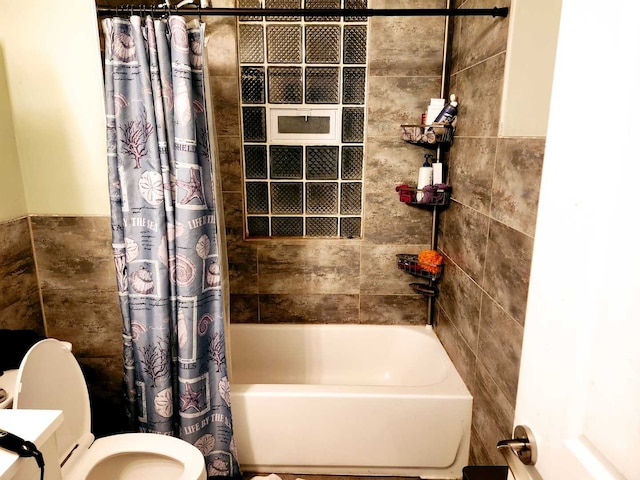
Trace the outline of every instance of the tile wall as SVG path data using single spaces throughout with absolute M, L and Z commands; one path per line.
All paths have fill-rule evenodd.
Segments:
M 458 17 L 455 21 L 452 50 L 451 89 L 460 99 L 458 127 L 449 160 L 449 181 L 452 185 L 454 201 L 441 217 L 438 246 L 446 256 L 446 268 L 437 305 L 437 333 L 474 397 L 471 464 L 503 464 L 504 460 L 494 447 L 499 439 L 510 437 L 514 414 L 540 180 L 545 142 L 545 138 L 500 138 L 498 132 L 507 40 L 508 21 L 489 17 Z M 456 1 L 463 8 L 490 8 L 495 5 L 487 0 Z M 508 0 L 499 6 L 510 6 Z
M 429 211 L 413 209 L 399 202 L 394 188 L 396 184 L 415 182 L 425 150 L 400 141 L 400 124 L 418 122 L 431 97 L 439 96 L 441 78 L 444 19 L 432 17 L 378 17 L 370 20 L 369 83 L 364 175 L 363 240 L 243 240 L 239 121 L 238 114 L 238 69 L 235 49 L 225 49 L 225 55 L 210 56 L 211 76 L 219 143 L 223 162 L 223 191 L 230 267 L 233 322 L 369 323 L 386 324 L 425 324 L 427 303 L 407 286 L 411 278 L 396 269 L 395 253 L 415 253 L 429 247 L 431 218 Z M 370 0 L 369 8 L 444 8 L 444 0 Z M 212 20 L 211 39 L 223 45 L 235 45 L 234 19 Z M 415 37 L 422 39 L 418 48 L 414 48 Z

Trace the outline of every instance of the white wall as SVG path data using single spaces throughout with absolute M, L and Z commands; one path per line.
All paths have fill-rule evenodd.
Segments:
M 12 0 L 0 0 L 0 47 L 4 54 L 9 97 L 12 107 L 17 152 L 23 177 L 26 211 L 31 214 L 90 215 L 109 215 L 107 182 L 105 129 L 102 73 L 95 7 L 93 0 L 38 1 L 20 2 Z M 9 194 L 2 190 L 0 204 L 5 202 Z
M 0 44 L 0 190 L 1 194 L 0 203 L 0 222 L 25 216 L 27 212 L 25 195 L 14 131 L 12 112 L 6 78 L 6 71 L 3 52 Z
M 509 136 L 522 137 L 542 137 L 546 135 L 559 23 L 562 0 L 512 0 L 509 13 L 509 35 L 505 71 L 499 135 L 505 137 Z

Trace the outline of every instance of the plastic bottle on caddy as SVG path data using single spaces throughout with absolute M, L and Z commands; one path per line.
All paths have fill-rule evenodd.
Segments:
M 433 168 L 431 165 L 430 159 L 433 157 L 431 154 L 427 154 L 424 156 L 425 160 L 423 166 L 419 169 L 419 173 L 417 185 L 416 200 L 417 202 L 421 202 L 424 196 L 422 189 L 428 185 L 432 185 L 433 181 Z
M 451 124 L 453 120 L 457 115 L 457 107 L 458 103 L 456 100 L 456 96 L 452 94 L 450 97 L 450 101 L 441 111 L 434 120 L 434 123 L 438 123 Z

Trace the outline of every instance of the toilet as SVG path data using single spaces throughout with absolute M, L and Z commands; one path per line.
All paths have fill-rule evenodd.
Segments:
M 118 434 L 96 439 L 91 432 L 89 396 L 85 380 L 79 365 L 68 347 L 56 339 L 46 339 L 35 344 L 24 357 L 18 371 L 13 402 L 13 409 L 63 410 L 63 423 L 56 432 L 58 462 L 61 466 L 61 472 L 63 480 L 136 480 L 147 477 L 156 480 L 207 480 L 204 458 L 198 449 L 186 442 L 174 437 L 149 433 L 136 433 Z

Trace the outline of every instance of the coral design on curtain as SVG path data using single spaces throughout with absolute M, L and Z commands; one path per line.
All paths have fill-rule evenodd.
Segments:
M 219 260 L 219 249 L 205 88 L 204 25 L 189 29 L 183 17 L 174 16 L 161 20 L 133 16 L 129 19 L 115 18 L 104 20 L 108 155 L 113 247 L 123 321 L 124 356 L 127 411 L 132 424 L 142 431 L 178 436 L 199 448 L 205 458 L 209 475 L 233 476 L 240 474 L 233 435 L 229 385 L 225 355 L 224 309 Z

